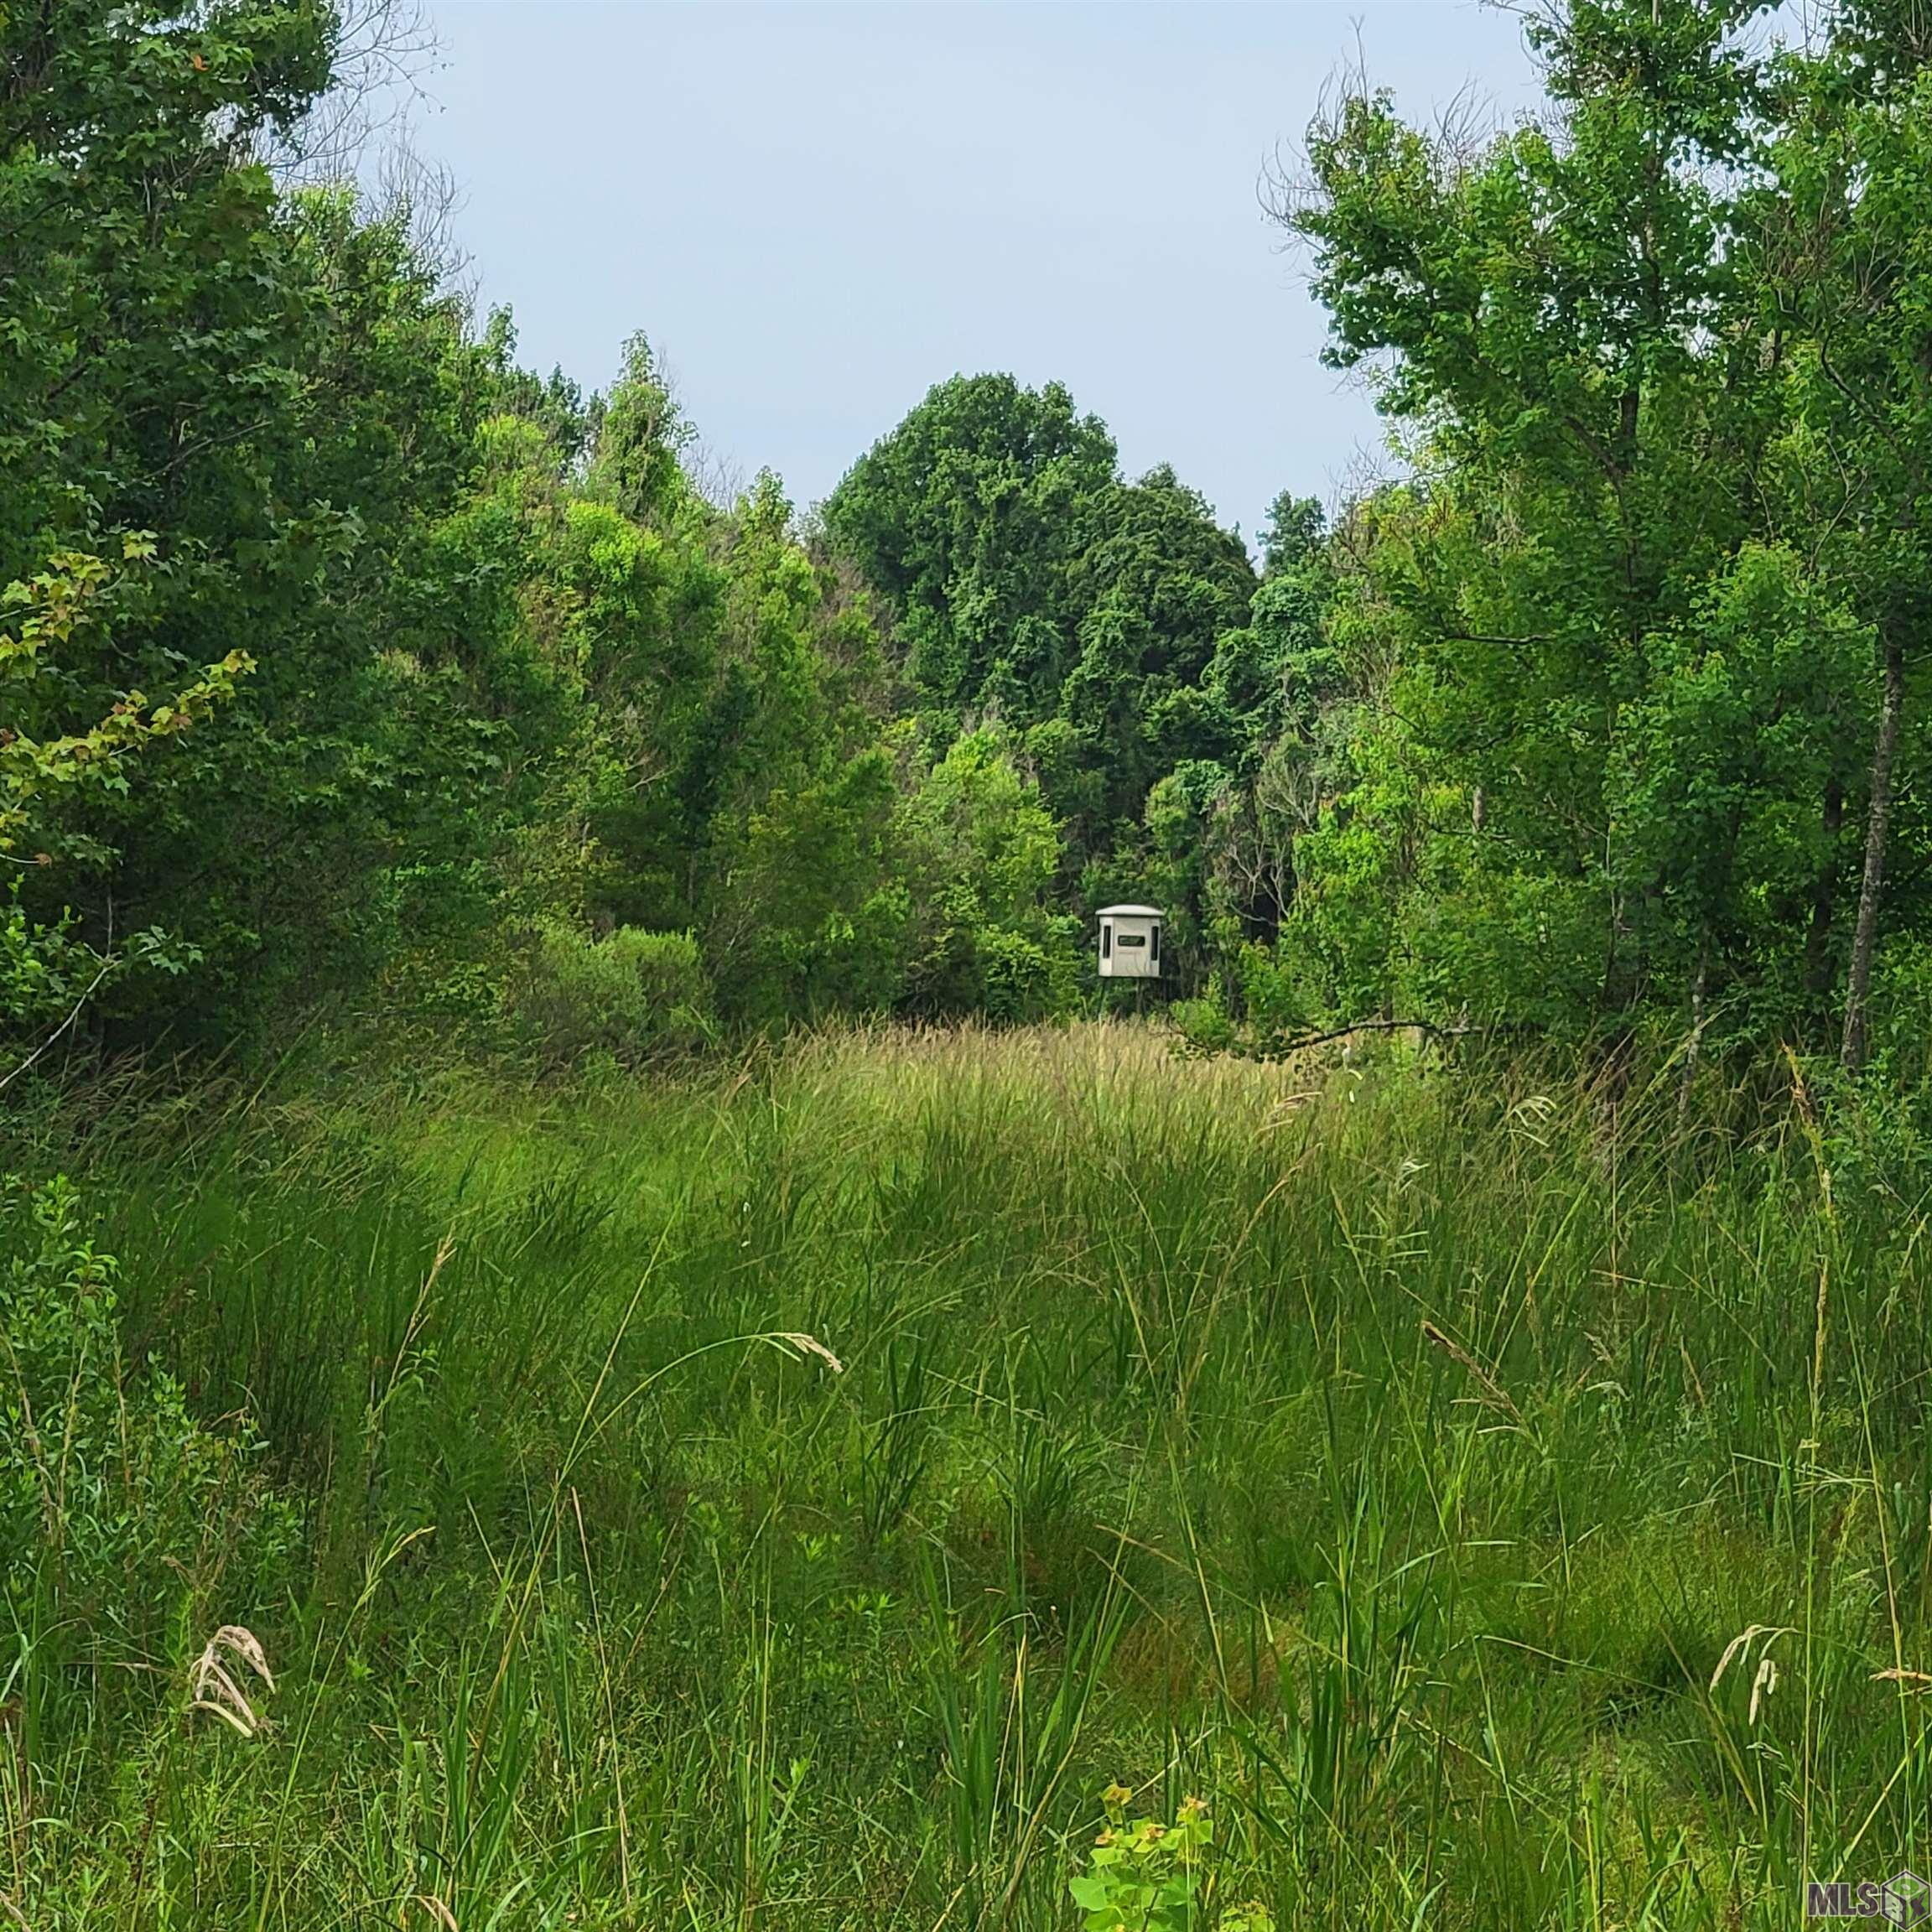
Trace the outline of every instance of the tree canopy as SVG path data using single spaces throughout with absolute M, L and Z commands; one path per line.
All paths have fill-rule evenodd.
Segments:
M 986 372 L 941 381 L 806 514 L 768 473 L 728 503 L 693 480 L 695 437 L 642 334 L 605 395 L 521 368 L 510 316 L 478 314 L 418 244 L 409 208 L 275 172 L 341 70 L 341 23 L 306 0 L 182 10 L 70 0 L 3 15 L 0 491 L 0 861 L 6 867 L 0 1026 L 32 1057 L 52 1042 L 267 1039 L 313 1012 L 387 1016 L 514 1046 L 621 933 L 683 937 L 616 943 L 714 1026 L 842 1012 L 1039 1015 L 1086 1000 L 1082 919 L 1106 899 L 1156 897 L 1169 911 L 1171 982 L 1200 1037 L 1261 1045 L 1364 1019 L 1508 1025 L 1615 1041 L 1639 1027 L 1838 1054 L 1852 1067 L 1907 1039 L 1927 902 L 1924 620 L 1932 408 L 1932 87 L 1913 9 L 1848 3 L 1802 49 L 1746 0 L 1565 0 L 1529 21 L 1546 103 L 1512 126 L 1415 122 L 1366 81 L 1341 87 L 1274 203 L 1331 318 L 1330 361 L 1369 381 L 1405 461 L 1400 476 L 1333 505 L 1285 486 L 1253 548 L 1168 466 L 1125 476 L 1110 432 L 1063 387 Z

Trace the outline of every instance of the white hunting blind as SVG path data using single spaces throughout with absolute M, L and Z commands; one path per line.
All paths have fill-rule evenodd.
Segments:
M 1159 908 L 1141 905 L 1125 904 L 1101 908 L 1097 915 L 1099 922 L 1098 964 L 1099 976 L 1158 979 L 1161 973 L 1161 931 L 1164 915 Z

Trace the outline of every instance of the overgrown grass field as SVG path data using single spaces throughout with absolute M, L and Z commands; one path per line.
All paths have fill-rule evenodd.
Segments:
M 8 1199 L 6 1615 L 0 1686 L 0 1918 L 30 1927 L 905 1929 L 1072 1928 L 1109 1784 L 1130 1817 L 1212 1820 L 1192 1903 L 1148 1924 L 1213 1929 L 1254 1903 L 1284 1927 L 1760 1927 L 1797 1921 L 1805 1883 L 1932 1867 L 1932 1456 L 1928 1455 L 1929 1275 L 1915 1211 L 1841 1176 L 1800 1088 L 1768 1092 L 1743 1132 L 1678 1132 L 1675 1093 L 1514 1062 L 1259 1065 L 1176 1059 L 1150 1030 L 1094 1025 L 1058 1031 L 821 1037 L 680 1079 L 523 1095 L 465 1084 L 146 1107 L 137 1127 L 68 1122 L 57 1154 L 77 1191 Z M 45 1131 L 12 1165 L 56 1165 Z

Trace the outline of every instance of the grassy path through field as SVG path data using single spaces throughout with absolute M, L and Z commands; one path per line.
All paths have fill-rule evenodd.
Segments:
M 1801 1115 L 1748 1145 L 1665 1145 L 1673 1098 L 1608 1100 L 1545 1074 L 1176 1061 L 1151 1032 L 1119 1026 L 1025 1033 L 829 1036 L 678 1083 L 518 1096 L 475 1087 L 278 1107 L 99 1156 L 82 1186 L 101 1214 L 129 1353 L 167 1366 L 195 1417 L 248 1416 L 265 1446 L 245 1456 L 177 1417 L 101 1426 L 150 1459 L 69 1491 L 65 1554 L 13 1597 L 18 1763 L 1 1772 L 0 1886 L 30 1925 L 875 1928 L 1076 1927 L 1070 1896 L 1115 1780 L 1163 1821 L 1198 1794 L 1214 1829 L 1195 1925 L 1256 1900 L 1285 1927 L 1785 1926 L 1801 1914 L 1805 1882 L 1932 1865 L 1924 1670 L 1931 1670 L 1927 1274 L 1910 1218 L 1826 1197 Z M 180 1712 L 188 1668 L 219 1623 L 258 1634 L 276 1679 L 259 1735 Z

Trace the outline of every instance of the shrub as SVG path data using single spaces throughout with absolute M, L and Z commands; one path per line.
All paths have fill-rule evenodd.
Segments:
M 1043 1018 L 1054 1009 L 1053 967 L 1044 948 L 1022 934 L 998 927 L 988 927 L 978 933 L 978 951 L 984 979 L 985 1010 L 989 1017 L 1000 1021 L 1021 1022 Z
M 1200 1903 L 1214 1833 L 1204 1805 L 1197 1798 L 1184 1799 L 1173 1825 L 1144 1817 L 1130 1821 L 1125 1809 L 1133 1794 L 1117 1784 L 1104 1794 L 1108 1820 L 1091 1854 L 1088 1871 L 1072 1878 L 1069 1887 L 1086 1932 L 1205 1932 L 1210 1919 Z M 1230 1908 L 1212 1921 L 1218 1932 L 1274 1932 L 1274 1919 L 1259 1904 L 1248 1903 Z
M 515 1022 L 525 1041 L 541 1060 L 552 1066 L 567 1065 L 589 1052 L 603 1052 L 631 1064 L 699 1046 L 714 1036 L 711 995 L 698 945 L 692 934 L 620 927 L 603 939 L 594 939 L 569 927 L 551 925 L 541 930 L 521 983 L 512 997 Z
M 179 1383 L 157 1368 L 133 1374 L 122 1356 L 117 1324 L 117 1261 L 95 1247 L 77 1190 L 64 1177 L 33 1187 L 9 1177 L 0 1183 L 0 1597 L 20 1634 L 39 1633 L 28 1650 L 51 1669 L 53 1633 L 90 1633 L 92 1645 L 122 1659 L 143 1658 L 184 1600 L 198 1613 L 216 1598 L 254 1596 L 295 1544 L 294 1512 L 271 1492 L 259 1461 L 260 1441 L 245 1421 L 218 1434 L 190 1415 Z
M 1070 919 L 1039 920 L 1028 931 L 984 920 L 969 914 L 948 922 L 910 963 L 902 1005 L 906 1010 L 926 1018 L 950 1018 L 978 1013 L 999 1024 L 1026 1024 L 1056 1017 L 1072 1010 L 1078 1001 L 1083 961 L 1078 942 L 1078 922 Z

